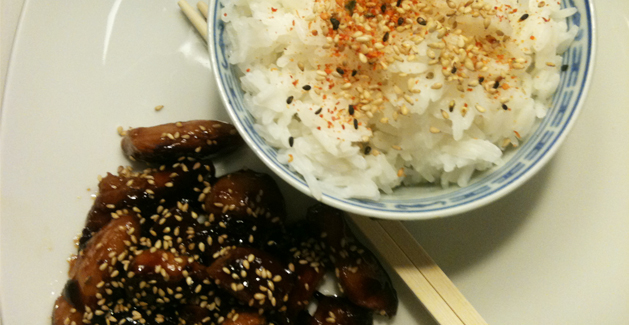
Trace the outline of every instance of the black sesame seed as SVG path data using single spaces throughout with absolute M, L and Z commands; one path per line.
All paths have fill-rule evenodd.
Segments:
M 523 21 L 527 19 L 529 16 L 529 14 L 524 14 L 520 17 L 519 21 Z
M 344 73 L 344 70 L 342 68 L 338 67 L 337 66 L 336 71 L 341 75 L 345 74 Z
M 286 101 L 287 104 L 291 104 L 294 98 L 294 96 L 289 96 Z
M 366 146 L 364 149 L 364 154 L 367 155 L 371 152 L 372 148 L 370 146 Z
M 479 83 L 483 83 L 484 81 L 484 77 L 480 77 L 479 79 Z
M 502 104 L 502 109 L 504 110 L 508 110 L 508 106 L 506 104 Z
M 562 65 L 561 67 L 561 71 L 567 71 L 569 69 L 569 65 Z
M 350 15 L 353 15 L 354 10 L 356 5 L 356 1 L 354 0 L 350 0 L 345 6 L 345 8 L 349 11 Z
M 311 90 L 311 86 L 310 85 L 306 85 L 302 87 L 302 89 L 307 91 Z
M 357 70 L 352 70 L 352 72 L 351 76 L 353 77 L 357 74 Z
M 402 0 L 397 0 L 396 6 L 399 7 L 400 7 Z
M 354 119 L 353 122 L 354 128 L 357 129 L 358 129 L 358 123 L 357 119 Z
M 453 67 L 451 71 L 452 75 L 453 74 L 457 72 L 457 68 L 455 67 Z
M 322 109 L 323 108 L 319 108 L 316 112 L 315 110 L 315 115 L 317 115 L 321 113 Z
M 333 17 L 330 20 L 332 24 L 333 28 L 333 30 L 338 30 L 340 23 L 340 21 Z
M 496 81 L 493 86 L 494 89 L 497 89 L 500 85 L 499 81 Z
M 455 105 L 453 104 L 449 106 L 449 112 L 453 112 Z
M 292 137 L 288 137 L 290 138 L 288 139 L 290 147 L 293 147 L 294 142 L 294 138 L 291 136 Z
M 386 9 L 386 4 L 382 4 L 380 8 L 382 13 L 385 13 Z
M 348 110 L 350 115 L 353 115 L 355 112 L 354 106 L 353 105 L 349 105 L 349 109 Z
M 400 25 L 402 25 L 404 22 L 404 18 L 400 17 L 401 18 L 398 18 L 397 24 Z
M 420 25 L 425 26 L 427 25 L 427 21 L 423 18 L 422 17 L 418 17 L 417 20 L 417 21 Z
M 383 37 L 382 41 L 385 42 L 387 42 L 389 38 L 389 32 L 386 32 Z

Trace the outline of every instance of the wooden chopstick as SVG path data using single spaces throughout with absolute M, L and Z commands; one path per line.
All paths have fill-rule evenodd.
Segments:
M 486 325 L 486 322 L 441 269 L 432 259 L 410 233 L 406 227 L 399 221 L 381 220 L 377 221 L 389 235 L 395 234 L 395 241 L 401 249 L 416 267 L 450 307 L 465 324 L 481 324 Z
M 488 325 L 480 315 L 445 274 L 434 262 L 407 230 L 399 221 L 370 220 L 369 218 L 350 214 L 351 221 L 358 227 L 384 259 L 391 265 L 406 283 L 436 321 L 441 324 Z
M 207 43 L 208 39 L 208 27 L 207 23 L 205 19 L 201 14 L 188 4 L 186 0 L 179 0 L 178 3 L 182 11 L 188 19 L 204 39 Z
M 200 1 L 197 3 L 197 7 L 198 9 L 202 14 L 205 18 L 207 20 L 209 13 L 209 9 L 208 4 L 202 1 Z

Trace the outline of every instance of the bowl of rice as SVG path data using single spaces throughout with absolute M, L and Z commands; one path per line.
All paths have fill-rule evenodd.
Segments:
M 329 205 L 357 214 L 390 219 L 419 219 L 458 214 L 490 203 L 512 191 L 532 176 L 551 158 L 565 138 L 580 112 L 591 80 L 595 46 L 593 6 L 589 0 L 564 0 L 560 2 L 503 0 L 393 1 L 351 0 L 217 0 L 210 3 L 209 23 L 209 44 L 214 73 L 224 103 L 235 125 L 250 147 L 268 167 L 297 189 Z

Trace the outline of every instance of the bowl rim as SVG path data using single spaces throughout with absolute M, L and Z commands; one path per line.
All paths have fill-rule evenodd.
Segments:
M 397 220 L 424 220 L 450 216 L 464 213 L 482 207 L 502 198 L 512 192 L 534 176 L 552 159 L 557 152 L 576 122 L 584 106 L 591 85 L 597 50 L 597 31 L 594 5 L 592 0 L 583 0 L 589 28 L 589 46 L 585 68 L 584 81 L 578 93 L 575 106 L 572 112 L 570 119 L 564 126 L 560 134 L 540 157 L 516 178 L 497 190 L 476 200 L 453 206 L 446 207 L 438 210 L 420 211 L 387 211 L 348 204 L 322 191 L 320 202 L 354 214 L 382 219 Z M 313 197 L 308 185 L 297 180 L 271 161 L 263 150 L 259 148 L 252 138 L 244 135 L 248 133 L 238 120 L 237 115 L 233 109 L 227 109 L 230 105 L 226 90 L 222 82 L 217 82 L 221 100 L 234 124 L 245 141 L 247 145 L 264 164 L 283 180 L 309 197 Z M 216 15 L 212 14 L 221 0 L 210 0 L 209 4 L 210 10 L 208 17 L 208 44 L 212 73 L 215 80 L 220 80 L 219 65 L 216 55 L 217 51 L 214 40 L 213 28 Z M 563 3 L 571 3 L 574 7 L 574 0 L 562 0 Z

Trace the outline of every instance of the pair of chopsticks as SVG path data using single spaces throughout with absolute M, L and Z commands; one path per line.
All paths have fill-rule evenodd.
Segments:
M 423 304 L 431 315 L 439 324 L 450 325 L 487 325 L 485 321 L 445 274 L 414 238 L 400 221 L 374 220 L 361 216 L 350 214 L 350 219 L 355 225 L 366 237 L 384 260 L 395 269 L 398 274 Z
M 403 225 L 398 221 L 372 220 L 366 217 L 350 215 L 350 219 L 358 227 L 384 259 L 391 265 L 439 324 L 448 325 L 488 325 L 480 315 L 433 260 L 423 249 Z M 185 15 L 207 43 L 208 37 L 208 27 L 207 22 L 208 12 L 208 5 L 204 2 L 197 2 L 198 12 L 184 0 L 179 0 L 178 4 Z
M 206 42 L 208 41 L 208 29 L 207 20 L 209 12 L 209 7 L 205 2 L 201 1 L 197 3 L 197 7 L 199 11 L 195 10 L 186 0 L 179 0 L 178 4 L 184 14 L 199 33 L 203 37 Z M 198 14 L 200 10 L 201 14 Z

